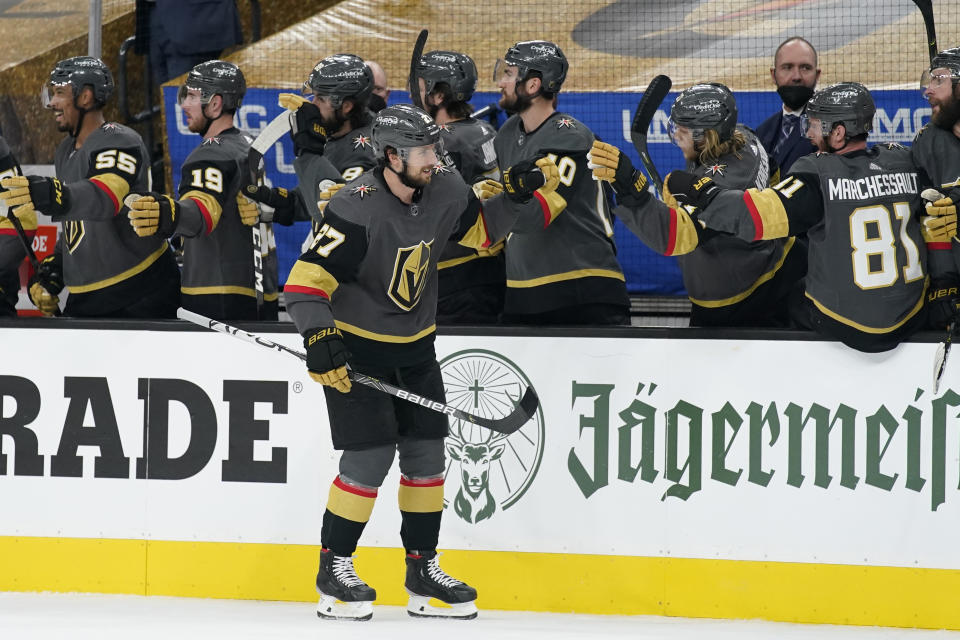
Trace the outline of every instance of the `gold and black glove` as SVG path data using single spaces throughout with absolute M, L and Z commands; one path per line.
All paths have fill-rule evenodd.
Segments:
M 699 177 L 692 173 L 685 171 L 673 171 L 667 177 L 665 183 L 668 190 L 679 203 L 696 207 L 704 210 L 722 190 L 710 177 L 706 176 Z
M 48 256 L 41 261 L 39 267 L 28 282 L 28 293 L 32 303 L 46 316 L 55 315 L 59 310 L 59 299 L 57 294 L 64 288 L 64 284 L 61 255 L 55 253 Z
M 0 199 L 11 208 L 29 205 L 34 209 L 54 218 L 61 217 L 66 214 L 70 206 L 69 193 L 61 181 L 56 178 L 40 176 L 16 176 L 0 180 L 0 187 L 7 190 L 0 193 Z
M 336 327 L 314 328 L 305 333 L 304 341 L 307 357 L 306 361 L 309 375 L 315 381 L 344 393 L 350 392 L 352 386 L 346 367 L 349 355 L 343 340 L 341 331 Z
M 260 212 L 256 202 L 244 196 L 242 193 L 238 192 L 236 198 L 238 211 L 242 224 L 246 226 L 253 226 L 259 223 L 260 216 Z
M 620 203 L 633 207 L 643 206 L 651 196 L 647 188 L 647 180 L 642 172 L 634 168 L 629 157 L 613 145 L 595 140 L 588 154 L 588 166 L 592 171 L 593 179 L 611 183 Z
M 481 201 L 483 201 L 498 195 L 504 191 L 503 185 L 498 181 L 491 179 L 486 179 L 472 185 L 472 189 L 477 198 Z
M 957 320 L 960 315 L 960 282 L 952 278 L 944 278 L 932 282 L 927 294 L 928 317 L 930 322 L 930 327 L 936 329 L 944 329 Z
M 284 93 L 279 95 L 279 105 L 294 112 L 290 115 L 291 135 L 294 145 L 295 155 L 299 156 L 304 152 L 322 155 L 328 137 L 323 123 L 323 119 L 318 107 L 304 98 L 295 94 Z
M 151 192 L 142 194 L 130 194 L 124 200 L 124 204 L 129 208 L 128 217 L 130 223 L 137 235 L 143 237 L 157 235 L 165 238 L 172 236 L 180 221 L 180 203 L 171 197 L 160 193 Z

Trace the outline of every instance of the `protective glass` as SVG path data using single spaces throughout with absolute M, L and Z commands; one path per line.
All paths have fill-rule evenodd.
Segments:
M 40 93 L 41 103 L 45 109 L 52 109 L 53 107 L 52 103 L 58 89 L 62 92 L 65 91 L 72 95 L 72 86 L 68 83 L 54 83 L 49 80 L 42 85 Z
M 938 89 L 943 86 L 958 80 L 958 75 L 945 68 L 932 69 L 924 70 L 920 80 L 920 89 L 924 92 L 929 88 Z
M 178 89 L 177 104 L 182 107 L 185 103 L 189 105 L 192 104 L 205 104 L 209 102 L 209 98 L 203 100 L 203 93 L 201 89 L 184 84 Z M 193 91 L 196 93 L 189 93 Z
M 821 136 L 826 137 L 829 135 L 830 131 L 825 125 L 823 121 L 816 117 L 812 117 L 806 112 L 800 115 L 800 123 L 802 132 L 806 136 L 811 127 L 814 127 L 814 130 L 820 132 Z
M 668 128 L 667 126 L 668 135 L 672 143 L 679 146 L 680 144 L 677 139 L 677 132 L 684 125 L 678 125 L 672 118 L 668 118 Z M 704 130 L 702 129 L 684 127 L 689 131 L 694 142 L 698 142 L 702 140 L 704 136 Z
M 435 166 L 441 163 L 441 159 L 444 158 L 444 149 L 442 140 L 438 140 L 436 143 L 412 147 L 402 147 L 398 149 L 398 156 L 409 165 L 415 167 Z
M 518 68 L 514 65 L 501 58 L 495 64 L 493 74 L 493 80 L 495 84 L 500 82 L 502 80 L 518 80 Z

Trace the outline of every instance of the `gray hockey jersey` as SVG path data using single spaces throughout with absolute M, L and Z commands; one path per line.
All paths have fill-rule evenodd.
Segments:
M 496 131 L 487 123 L 471 117 L 439 126 L 446 156 L 468 185 L 490 178 L 500 180 L 494 145 Z M 505 281 L 504 259 L 501 251 L 475 250 L 449 240 L 442 248 L 439 265 L 439 288 L 441 297 L 470 286 L 485 284 L 498 284 L 502 287 Z
M 926 124 L 917 135 L 911 148 L 911 156 L 915 164 L 925 177 L 925 181 L 944 194 L 960 187 L 960 140 L 952 132 L 940 128 L 932 124 Z M 928 263 L 932 277 L 948 275 L 956 279 L 960 273 L 960 245 L 955 237 L 952 243 L 927 245 L 929 250 Z
M 649 247 L 660 254 L 676 256 L 683 275 L 684 285 L 692 302 L 700 306 L 714 308 L 735 304 L 745 299 L 762 284 L 771 279 L 783 263 L 795 240 L 791 238 L 749 241 L 726 235 L 710 235 L 704 239 L 700 238 L 693 224 L 673 201 L 672 206 L 651 197 L 641 209 L 634 209 L 621 205 L 615 211 L 617 217 Z M 768 186 L 769 166 L 767 154 L 754 134 L 744 127 L 738 127 L 748 143 L 737 152 L 725 154 L 709 165 L 689 162 L 687 170 L 699 177 L 708 175 L 719 186 L 730 189 L 763 189 Z
M 62 256 L 64 280 L 69 292 L 67 311 L 69 315 L 94 316 L 119 310 L 139 300 L 144 291 L 171 277 L 172 253 L 165 239 L 157 237 L 140 237 L 132 230 L 126 215 L 119 215 L 124 197 L 130 192 L 150 191 L 148 154 L 140 135 L 126 126 L 115 123 L 105 123 L 87 137 L 80 149 L 75 148 L 75 138 L 67 136 L 55 150 L 55 171 L 69 193 L 70 208 L 65 215 L 53 218 L 63 226 L 56 249 Z
M 911 160 L 910 151 L 898 145 L 880 145 L 846 154 L 816 153 L 797 160 L 786 178 L 772 188 L 723 191 L 698 217 L 708 227 L 751 241 L 784 237 L 807 231 L 809 243 L 806 295 L 821 313 L 859 331 L 876 334 L 894 331 L 919 312 L 923 305 L 926 286 L 926 248 L 921 236 L 919 217 L 922 211 L 916 167 Z
M 296 262 L 285 286 L 285 297 L 290 314 L 301 333 L 313 328 L 337 325 L 342 331 L 354 361 L 391 366 L 414 363 L 434 357 L 433 345 L 437 304 L 437 269 L 438 247 L 451 237 L 469 246 L 482 247 L 506 235 L 514 220 L 512 210 L 494 204 L 483 214 L 479 202 L 457 173 L 450 171 L 438 172 L 409 206 L 394 196 L 385 182 L 382 169 L 367 172 L 338 192 L 326 208 L 324 222 L 311 247 Z
M 254 250 L 251 227 L 244 225 L 239 216 L 236 199 L 242 183 L 248 176 L 247 158 L 252 138 L 236 128 L 231 128 L 205 141 L 188 155 L 182 167 L 179 195 L 182 205 L 181 220 L 175 233 L 184 238 L 183 251 L 182 295 L 184 308 L 220 320 L 237 319 L 256 320 L 258 316 L 253 257 Z
M 19 267 L 27 254 L 14 225 L 8 217 L 9 211 L 5 204 L 0 204 L 0 316 L 16 316 L 16 307 L 20 288 Z M 22 175 L 19 165 L 5 140 L 0 136 L 0 179 Z M 34 211 L 22 213 L 18 218 L 30 242 L 37 230 L 37 217 Z
M 623 273 L 616 256 L 612 223 L 603 192 L 587 167 L 587 154 L 595 137 L 587 127 L 569 115 L 557 112 L 551 115 L 535 131 L 525 132 L 519 115 L 511 117 L 498 132 L 495 143 L 498 165 L 503 171 L 521 161 L 547 155 L 554 157 L 559 169 L 560 184 L 556 192 L 566 200 L 566 208 L 553 219 L 545 212 L 539 232 L 510 234 L 505 247 L 507 287 L 503 312 L 509 314 L 534 314 L 591 303 L 605 303 L 627 307 L 629 303 Z M 535 197 L 528 204 L 536 206 Z

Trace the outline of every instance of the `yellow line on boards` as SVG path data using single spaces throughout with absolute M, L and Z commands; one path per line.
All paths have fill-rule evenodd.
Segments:
M 451 550 L 443 553 L 441 567 L 479 589 L 479 608 L 577 613 L 761 619 L 794 622 L 960 629 L 960 608 L 955 606 L 955 594 L 960 593 L 960 570 L 596 555 Z M 0 590 L 120 593 L 130 594 L 313 602 L 316 598 L 314 583 L 319 547 L 303 545 L 22 537 L 0 537 Z M 402 549 L 360 548 L 354 561 L 359 575 L 377 590 L 379 604 L 404 605 L 408 599 L 403 587 L 405 567 Z

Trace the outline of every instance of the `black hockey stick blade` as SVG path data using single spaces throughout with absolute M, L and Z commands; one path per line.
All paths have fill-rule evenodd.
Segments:
M 647 149 L 647 131 L 660 105 L 672 87 L 672 81 L 667 75 L 657 75 L 649 84 L 637 105 L 631 128 L 631 139 L 640 156 L 645 169 L 658 190 L 662 192 L 663 183 Z
M 952 346 L 952 340 L 956 327 L 956 322 L 951 322 L 947 329 L 947 335 L 944 342 L 939 344 L 935 355 L 933 370 L 933 392 L 935 396 L 938 393 L 940 382 L 946 367 L 947 360 Z
M 931 62 L 938 52 L 936 32 L 934 15 L 933 11 L 932 0 L 912 0 L 919 9 L 923 18 L 926 32 L 928 51 Z
M 348 368 L 348 376 L 352 382 L 373 388 L 387 394 L 447 415 L 482 426 L 498 433 L 509 435 L 518 430 L 532 418 L 539 405 L 539 399 L 532 387 L 527 389 L 512 412 L 502 418 L 488 418 L 474 415 L 444 403 L 426 398 Z M 253 344 L 293 356 L 305 362 L 307 354 L 274 342 L 264 337 L 187 310 L 179 307 L 177 317 L 217 332 L 224 333 Z
M 408 86 L 410 93 L 411 102 L 420 109 L 424 108 L 420 95 L 417 72 L 428 35 L 428 29 L 422 29 L 419 34 L 414 47 L 411 57 L 410 69 L 408 81 Z

